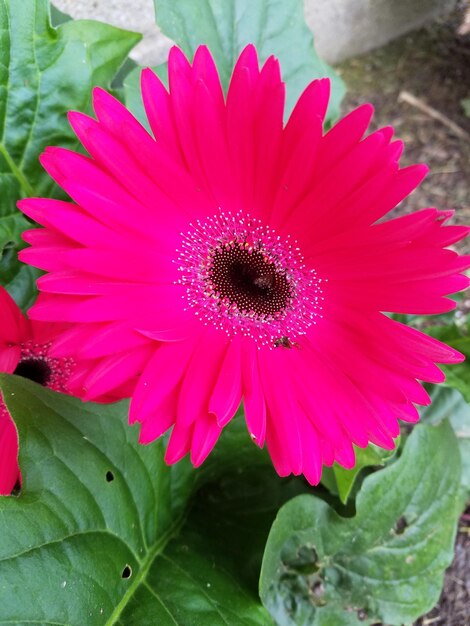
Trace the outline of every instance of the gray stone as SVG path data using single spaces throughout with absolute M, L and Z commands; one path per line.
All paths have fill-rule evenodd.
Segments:
M 314 33 L 317 50 L 321 57 L 331 63 L 362 53 L 379 46 L 406 32 L 419 27 L 429 20 L 453 8 L 457 0 L 305 0 L 305 10 L 307 22 Z M 133 50 L 132 57 L 139 63 L 145 65 L 157 65 L 165 59 L 171 42 L 155 27 L 153 0 L 53 0 L 57 7 L 77 19 L 84 18 L 101 20 L 129 30 L 133 30 L 143 33 L 145 39 Z
M 317 52 L 324 59 L 330 63 L 335 63 L 380 46 L 407 32 L 420 27 L 428 21 L 454 8 L 457 0 L 306 0 L 305 5 L 306 22 L 314 33 Z

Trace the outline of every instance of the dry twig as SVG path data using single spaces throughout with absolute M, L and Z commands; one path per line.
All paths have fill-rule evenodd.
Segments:
M 470 140 L 470 134 L 442 113 L 427 104 L 422 100 L 407 91 L 401 91 L 398 96 L 398 102 L 405 102 L 416 108 L 430 117 L 441 122 L 441 123 L 445 125 L 457 136 L 462 139 Z

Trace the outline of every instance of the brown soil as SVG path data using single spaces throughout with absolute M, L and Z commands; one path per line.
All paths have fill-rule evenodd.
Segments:
M 376 110 L 374 126 L 394 125 L 397 136 L 405 141 L 406 149 L 402 163 L 406 165 L 419 162 L 426 162 L 432 169 L 421 187 L 398 207 L 397 214 L 432 206 L 444 209 L 455 208 L 454 222 L 470 224 L 470 117 L 466 116 L 462 100 L 470 99 L 470 34 L 458 35 L 457 31 L 463 20 L 468 3 L 461 1 L 455 13 L 423 29 L 405 36 L 378 50 L 343 63 L 337 68 L 347 84 L 348 92 L 343 108 L 345 112 L 365 101 L 373 103 Z M 461 520 L 453 565 L 447 570 L 444 588 L 439 602 L 433 610 L 416 622 L 415 626 L 470 626 L 470 507 Z M 399 97 L 404 90 L 428 107 L 427 113 Z M 429 109 L 439 112 L 459 127 L 461 132 L 432 117 Z M 470 253 L 470 237 L 458 246 L 461 252 Z

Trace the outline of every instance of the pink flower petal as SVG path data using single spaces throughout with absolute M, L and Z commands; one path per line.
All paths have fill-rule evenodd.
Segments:
M 215 416 L 217 424 L 222 428 L 231 420 L 240 404 L 242 391 L 241 384 L 241 341 L 234 340 L 229 346 L 225 354 L 223 362 L 220 366 L 220 370 L 209 401 L 208 411 L 211 415 Z
M 252 344 L 248 344 L 244 349 L 242 353 L 242 365 L 245 413 L 248 430 L 254 442 L 260 447 L 264 446 L 266 434 L 266 406 L 265 397 L 260 377 L 257 350 Z
M 19 477 L 18 454 L 18 438 L 16 429 L 3 404 L 3 402 L 0 398 L 0 495 L 9 495 L 13 489 Z

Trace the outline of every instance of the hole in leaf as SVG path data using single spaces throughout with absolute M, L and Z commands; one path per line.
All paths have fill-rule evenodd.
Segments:
M 308 601 L 317 607 L 321 607 L 326 605 L 325 594 L 325 587 L 322 579 L 317 574 L 312 576 L 308 576 L 305 581 L 305 577 L 302 577 L 309 587 Z M 296 591 L 293 589 L 294 593 Z
M 107 482 L 112 482 L 114 479 L 115 478 L 113 472 L 109 471 L 107 471 L 106 474 L 106 478 Z
M 131 577 L 132 573 L 132 568 L 128 565 L 126 565 L 123 570 L 121 576 L 123 579 L 127 579 Z
M 362 609 L 361 609 L 357 611 L 358 620 L 363 621 L 368 618 L 366 611 Z
M 325 593 L 325 589 L 322 581 L 321 580 L 317 580 L 311 587 L 312 592 L 317 598 L 321 598 L 324 594 Z
M 304 545 L 305 546 L 300 546 L 294 558 L 290 558 L 287 564 L 289 568 L 302 575 L 310 575 L 319 572 L 320 568 L 318 556 L 316 551 L 312 546 Z
M 401 516 L 396 523 L 395 528 L 395 533 L 399 535 L 404 533 L 404 532 L 408 526 L 408 522 L 404 516 Z

